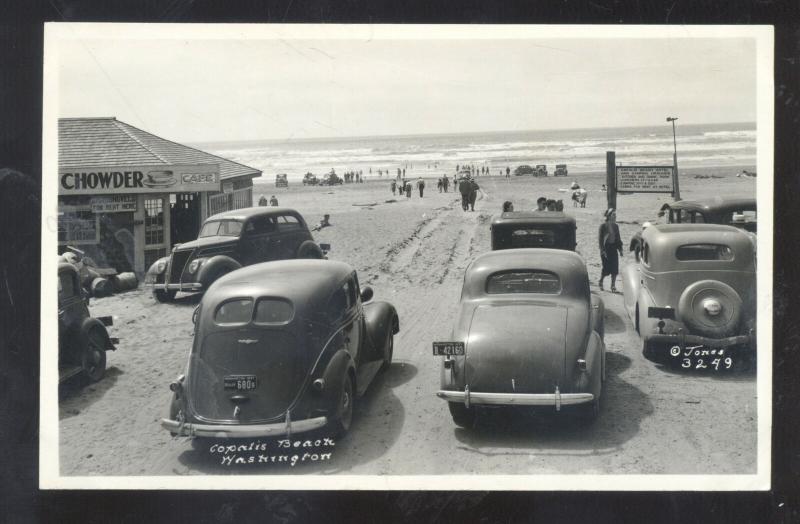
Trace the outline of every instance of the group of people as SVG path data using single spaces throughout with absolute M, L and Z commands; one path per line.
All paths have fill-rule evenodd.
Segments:
M 275 195 L 272 195 L 268 202 L 267 198 L 263 195 L 261 195 L 257 204 L 262 207 L 270 206 L 275 207 L 279 206 L 278 200 Z
M 413 185 L 410 181 L 407 181 L 404 177 L 398 181 L 394 180 L 394 179 L 390 181 L 390 189 L 393 195 L 397 194 L 404 195 L 410 199 L 413 188 L 416 184 L 420 198 L 424 198 L 425 180 L 420 176 Z
M 446 174 L 444 175 L 438 179 L 437 183 L 437 187 L 440 193 L 444 192 L 447 193 L 449 188 L 450 182 L 450 181 Z
M 463 211 L 474 211 L 474 207 L 477 197 L 479 191 L 483 197 L 483 193 L 477 183 L 471 176 L 467 175 L 459 179 L 458 185 L 458 189 L 461 195 L 461 203 Z
M 483 166 L 477 167 L 473 165 L 464 165 L 456 164 L 456 173 L 460 173 L 462 172 L 469 173 L 470 177 L 473 177 L 481 175 L 489 175 L 490 171 L 489 166 Z M 510 174 L 510 167 L 506 169 Z
M 363 175 L 363 171 L 349 171 L 344 173 L 343 177 L 344 183 L 363 183 L 365 179 Z

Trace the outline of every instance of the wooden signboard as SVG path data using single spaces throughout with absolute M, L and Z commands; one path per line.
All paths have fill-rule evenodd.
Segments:
M 673 193 L 674 189 L 673 166 L 616 166 L 616 192 Z

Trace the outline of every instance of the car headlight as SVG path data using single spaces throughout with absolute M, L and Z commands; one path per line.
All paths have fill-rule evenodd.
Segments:
M 165 260 L 161 260 L 157 262 L 156 267 L 156 273 L 159 274 L 163 273 L 166 267 L 166 262 Z
M 194 274 L 202 265 L 204 261 L 204 259 L 194 259 L 190 264 L 188 269 L 189 273 Z

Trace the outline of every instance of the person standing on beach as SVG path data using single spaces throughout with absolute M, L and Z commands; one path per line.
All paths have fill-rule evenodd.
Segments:
M 443 185 L 443 181 L 441 177 L 437 179 L 437 188 L 439 193 L 442 193 Z
M 416 183 L 419 193 L 420 198 L 423 198 L 423 196 L 425 185 L 425 181 L 421 178 L 423 177 L 419 177 Z
M 603 282 L 606 275 L 611 275 L 611 289 L 612 293 L 616 292 L 615 282 L 619 271 L 619 259 L 617 255 L 623 256 L 623 246 L 618 225 L 616 222 L 616 214 L 614 208 L 608 208 L 605 213 L 605 221 L 600 225 L 598 237 L 602 265 L 601 276 L 599 282 L 600 290 L 604 289 Z
M 263 195 L 261 195 L 259 200 L 258 203 L 259 206 L 264 207 L 268 205 L 268 203 L 267 198 Z
M 510 167 L 507 166 L 506 171 L 506 178 L 509 178 L 510 176 Z
M 274 207 L 278 207 L 279 205 L 278 200 L 275 195 L 272 195 L 270 201 L 270 206 Z
M 475 180 L 470 180 L 470 187 L 469 200 L 470 210 L 474 212 L 474 207 L 478 192 L 480 191 L 482 195 L 482 192 L 479 186 Z
M 405 185 L 405 190 L 407 199 L 411 199 L 412 185 L 410 182 L 406 182 Z
M 395 195 L 396 194 L 397 184 L 395 180 L 392 180 L 390 184 L 390 188 L 393 195 Z
M 464 177 L 459 181 L 458 185 L 458 189 L 461 195 L 462 199 L 462 210 L 466 212 L 469 208 L 469 200 L 471 189 L 471 181 L 468 177 Z
M 449 184 L 449 180 L 446 174 L 444 174 L 443 179 L 443 188 L 445 193 L 449 192 L 448 191 Z

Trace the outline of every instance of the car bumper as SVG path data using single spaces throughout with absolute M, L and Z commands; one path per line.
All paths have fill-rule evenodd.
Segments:
M 197 292 L 203 290 L 203 284 L 196 282 L 192 282 L 190 283 L 156 283 L 152 284 L 154 289 L 159 290 L 170 290 L 188 292 Z
M 473 404 L 482 405 L 498 405 L 553 406 L 559 411 L 562 405 L 572 405 L 588 403 L 594 401 L 594 395 L 590 393 L 561 393 L 557 390 L 553 393 L 535 394 L 505 393 L 473 392 L 468 390 L 463 391 L 441 390 L 437 392 L 437 396 L 450 402 L 459 402 L 469 406 Z
M 233 425 L 211 424 L 182 423 L 176 420 L 168 419 L 162 419 L 161 424 L 164 429 L 182 436 L 224 438 L 245 438 L 279 436 L 306 432 L 323 427 L 328 423 L 327 417 L 315 417 L 315 418 L 266 424 L 249 424 Z
M 755 335 L 751 334 L 720 338 L 713 338 L 696 335 L 666 334 L 652 334 L 644 337 L 643 354 L 647 359 L 658 363 L 678 362 L 682 359 L 688 357 L 722 357 L 744 352 L 750 353 L 755 351 Z

